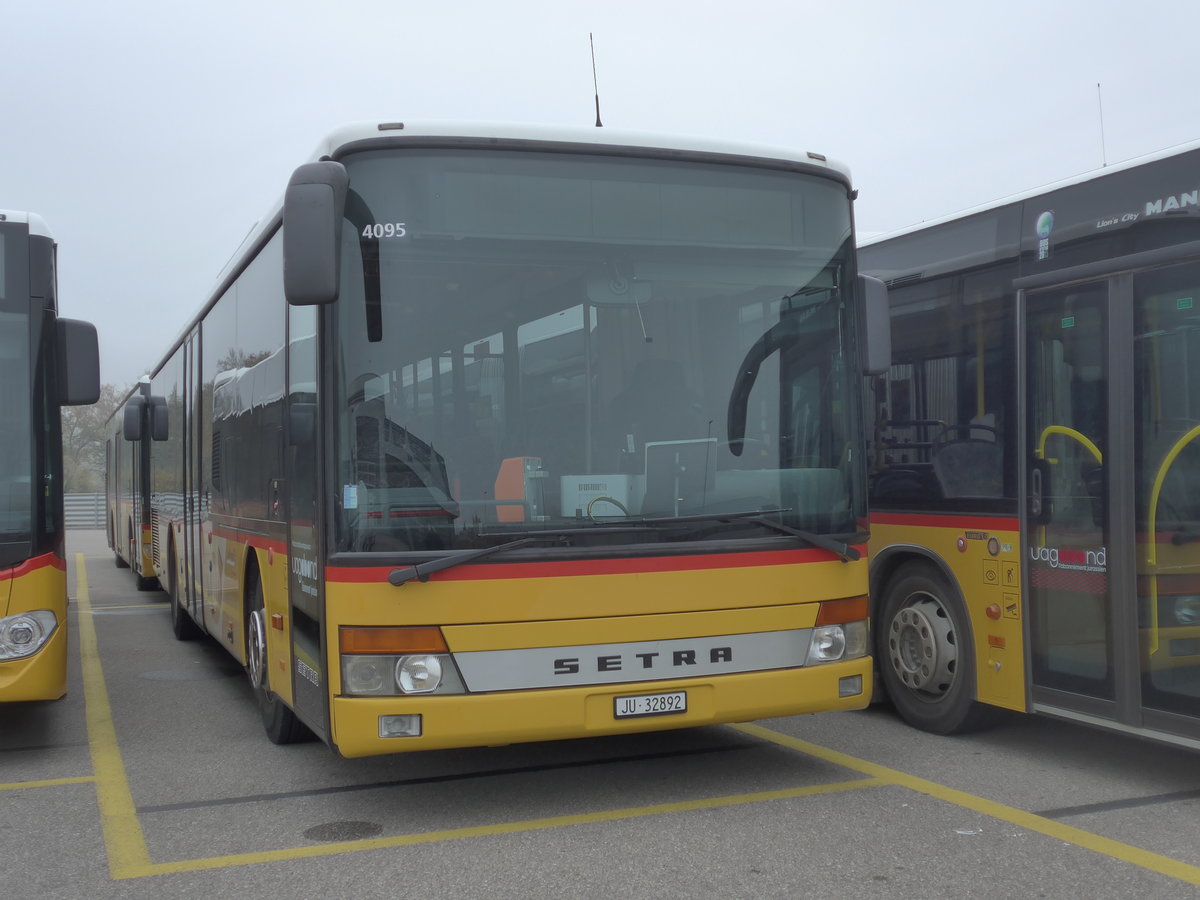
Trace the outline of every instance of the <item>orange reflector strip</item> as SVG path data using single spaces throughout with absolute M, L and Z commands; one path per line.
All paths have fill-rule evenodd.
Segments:
M 988 642 L 990 647 L 1000 649 L 1006 649 L 1006 638 L 998 635 L 988 635 Z
M 868 598 L 864 596 L 856 597 L 821 602 L 817 618 L 816 625 L 820 626 L 844 623 L 868 619 Z
M 420 653 L 445 653 L 449 652 L 439 627 L 363 627 L 341 626 L 339 630 L 339 646 L 341 654 L 397 654 Z

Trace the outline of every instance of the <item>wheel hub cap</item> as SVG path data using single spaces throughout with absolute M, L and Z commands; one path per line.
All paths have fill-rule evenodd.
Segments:
M 254 611 L 250 618 L 250 631 L 248 651 L 248 669 L 250 681 L 255 688 L 262 688 L 265 684 L 266 646 L 265 621 L 265 612 L 260 609 Z
M 913 690 L 940 695 L 946 693 L 953 683 L 957 661 L 957 651 L 952 623 L 942 606 L 932 598 L 924 597 L 898 611 L 890 624 L 888 636 L 888 648 L 891 665 L 903 684 Z

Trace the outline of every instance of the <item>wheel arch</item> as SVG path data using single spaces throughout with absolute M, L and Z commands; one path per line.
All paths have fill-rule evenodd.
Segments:
M 886 548 L 873 558 L 869 575 L 870 612 L 873 629 L 881 627 L 883 604 L 889 585 L 901 569 L 910 564 L 919 563 L 927 565 L 940 576 L 953 595 L 964 615 L 967 640 L 975 647 L 974 625 L 966 597 L 958 578 L 941 555 L 922 545 L 895 544 Z M 973 673 L 971 679 L 972 700 L 978 700 L 979 693 L 977 673 Z M 881 663 L 876 659 L 877 668 Z

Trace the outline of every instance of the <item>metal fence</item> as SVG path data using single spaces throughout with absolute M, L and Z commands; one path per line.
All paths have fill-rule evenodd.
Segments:
M 105 525 L 105 493 L 88 493 L 86 494 L 66 494 L 64 500 L 66 525 L 68 529 L 103 529 Z

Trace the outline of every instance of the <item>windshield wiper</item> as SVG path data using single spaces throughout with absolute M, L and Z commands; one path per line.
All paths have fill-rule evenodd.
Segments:
M 835 553 L 845 562 L 861 559 L 861 554 L 855 547 L 831 537 L 791 527 L 765 517 L 772 514 L 790 512 L 789 508 L 780 508 L 730 513 L 697 514 L 672 517 L 649 518 L 636 520 L 639 525 L 655 526 L 711 522 L 751 523 L 760 525 L 784 534 L 800 538 L 816 547 Z
M 777 509 L 718 514 L 704 514 L 651 518 L 578 529 L 564 529 L 549 531 L 542 535 L 528 536 L 491 546 L 463 552 L 431 561 L 393 570 L 388 577 L 389 584 L 400 586 L 413 580 L 425 583 L 432 574 L 492 555 L 538 542 L 561 542 L 572 536 L 604 530 L 635 530 L 647 526 L 683 525 L 707 522 L 728 522 L 757 524 L 787 535 L 798 537 L 814 546 L 835 553 L 844 561 L 856 560 L 862 557 L 856 548 L 833 538 L 793 528 L 765 517 L 770 514 L 789 511 L 785 509 Z
M 461 553 L 405 568 L 394 569 L 388 576 L 389 583 L 397 587 L 415 579 L 423 583 L 427 582 L 431 574 L 488 556 L 526 545 L 544 539 L 536 537 L 526 537 L 520 539 Z
M 765 517 L 770 514 L 791 511 L 786 509 L 752 512 L 687 516 L 674 519 L 666 519 L 654 520 L 660 523 L 693 521 L 698 522 L 706 521 L 727 522 L 735 524 L 747 523 L 759 525 L 783 534 L 800 538 L 813 546 L 833 552 L 841 558 L 843 562 L 861 559 L 861 554 L 857 548 L 835 538 L 795 528 Z
M 827 550 L 836 554 L 845 562 L 861 559 L 861 554 L 857 548 L 831 537 L 794 528 L 763 517 L 745 517 L 742 521 L 758 524 L 775 530 L 781 533 L 798 537 L 819 548 Z

